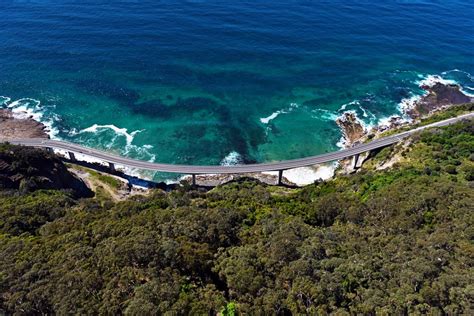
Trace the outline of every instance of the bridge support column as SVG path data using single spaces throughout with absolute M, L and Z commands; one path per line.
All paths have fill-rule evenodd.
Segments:
M 283 184 L 282 181 L 283 174 L 283 170 L 279 170 L 278 173 L 278 181 L 277 185 L 281 185 Z
M 195 186 L 196 186 L 196 175 L 194 174 L 192 174 L 192 185 Z
M 75 154 L 72 152 L 68 152 L 69 159 L 72 161 L 76 161 Z
M 109 168 L 111 172 L 115 172 L 116 171 L 114 163 L 110 163 L 109 161 Z
M 54 152 L 53 148 L 49 147 L 46 147 L 46 151 L 51 154 L 54 154 Z
M 358 165 L 360 154 L 357 154 L 353 156 L 352 165 L 354 170 L 358 169 Z

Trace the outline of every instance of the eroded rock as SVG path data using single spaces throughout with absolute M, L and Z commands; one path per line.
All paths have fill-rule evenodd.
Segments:
M 47 134 L 45 125 L 37 121 L 30 117 L 22 118 L 14 117 L 12 112 L 8 109 L 0 109 L 0 138 L 4 139 L 15 138 L 49 138 L 49 135 Z
M 448 106 L 472 102 L 474 98 L 469 97 L 462 92 L 460 86 L 456 84 L 446 84 L 438 82 L 432 85 L 422 85 L 421 88 L 427 91 L 426 95 L 416 102 L 414 107 L 407 110 L 407 114 L 413 119 L 417 119 L 422 116 L 446 107 Z
M 341 129 L 344 139 L 344 143 L 345 147 L 349 147 L 358 141 L 364 136 L 366 135 L 366 131 L 362 123 L 354 112 L 345 112 L 342 116 L 337 119 L 336 122 Z

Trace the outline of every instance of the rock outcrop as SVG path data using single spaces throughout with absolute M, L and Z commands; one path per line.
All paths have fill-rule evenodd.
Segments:
M 449 84 L 438 82 L 434 82 L 436 83 L 423 85 L 420 87 L 427 91 L 427 94 L 415 102 L 412 107 L 405 109 L 405 113 L 413 120 L 417 120 L 424 116 L 453 105 L 456 105 L 474 102 L 474 99 L 463 93 L 460 86 L 455 84 Z M 354 112 L 346 112 L 335 121 L 341 129 L 344 140 L 344 146 L 347 148 L 358 142 L 363 140 L 369 134 L 375 136 L 379 133 L 389 130 L 398 128 L 402 126 L 411 123 L 399 116 L 391 116 L 388 121 L 381 125 L 374 127 L 370 130 L 365 129 L 362 123 Z
M 8 109 L 0 109 L 0 138 L 6 139 L 11 138 L 50 138 L 46 132 L 46 127 L 41 123 L 37 121 L 30 117 L 22 118 L 14 117 L 12 112 Z
M 349 147 L 361 139 L 366 133 L 366 131 L 360 120 L 358 119 L 356 114 L 352 112 L 345 112 L 342 116 L 337 119 L 336 122 L 341 129 L 344 139 L 344 146 Z
M 417 119 L 424 115 L 428 114 L 434 111 L 444 108 L 448 106 L 473 102 L 473 98 L 466 95 L 461 91 L 461 86 L 454 84 L 446 84 L 437 82 L 432 85 L 422 85 L 421 88 L 427 91 L 426 95 L 416 102 L 414 107 L 407 110 L 407 114 L 413 119 Z

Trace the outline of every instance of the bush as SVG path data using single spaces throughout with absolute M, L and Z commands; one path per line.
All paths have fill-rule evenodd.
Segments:
M 468 181 L 474 181 L 474 166 L 470 165 L 466 165 L 461 168 L 461 170 L 464 174 L 464 178 Z
M 455 174 L 457 173 L 456 166 L 454 165 L 447 165 L 444 167 L 444 171 L 447 173 L 451 174 Z

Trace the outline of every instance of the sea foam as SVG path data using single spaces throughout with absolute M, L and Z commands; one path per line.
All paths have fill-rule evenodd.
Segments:
M 353 100 L 353 101 L 346 103 L 341 106 L 338 111 L 345 111 L 348 106 L 358 106 L 360 105 L 360 101 L 358 100 Z
M 26 119 L 31 118 L 38 122 L 42 123 L 46 127 L 46 131 L 52 139 L 56 139 L 59 132 L 54 126 L 55 122 L 59 120 L 59 116 L 55 114 L 51 114 L 48 118 L 45 113 L 45 108 L 42 106 L 40 101 L 35 99 L 29 98 L 24 98 L 16 100 L 11 102 L 11 98 L 2 96 L 0 100 L 1 104 L 11 110 L 13 117 L 17 119 Z
M 474 98 L 474 93 L 473 93 L 466 91 L 466 89 L 472 91 L 474 91 L 474 88 L 473 87 L 465 86 L 461 88 L 461 92 L 468 96 L 472 98 Z
M 458 69 L 454 69 L 446 71 L 445 71 L 441 73 L 443 75 L 447 75 L 449 73 L 456 72 L 461 73 L 467 76 L 470 80 L 474 82 L 474 77 L 471 73 Z
M 241 156 L 238 152 L 235 151 L 231 151 L 227 156 L 223 158 L 220 164 L 223 166 L 230 166 L 242 164 L 243 160 Z
M 2 106 L 8 104 L 11 100 L 11 98 L 4 96 L 0 96 L 0 106 Z
M 112 124 L 102 125 L 95 124 L 87 128 L 81 130 L 76 134 L 89 133 L 93 133 L 95 134 L 100 133 L 108 129 L 113 131 L 114 132 L 116 136 L 115 137 L 121 136 L 125 137 L 127 146 L 131 146 L 135 136 L 138 133 L 143 131 L 141 130 L 137 130 L 130 133 L 127 132 L 129 131 L 125 128 L 120 128 Z
M 420 87 L 425 86 L 432 87 L 438 83 L 445 85 L 458 84 L 455 80 L 447 79 L 444 78 L 438 75 L 428 75 L 423 77 L 423 79 L 416 82 Z
M 290 106 L 287 108 L 279 110 L 274 112 L 270 115 L 266 117 L 262 118 L 260 118 L 260 122 L 263 124 L 267 124 L 271 121 L 278 117 L 281 114 L 286 114 L 291 112 L 295 109 L 299 107 L 300 106 L 296 103 L 290 103 Z
M 315 109 L 311 111 L 316 114 L 317 114 L 314 118 L 326 121 L 335 121 L 339 116 L 337 115 L 339 114 L 332 111 L 325 109 Z
M 330 163 L 305 167 L 296 168 L 287 170 L 284 171 L 283 176 L 289 181 L 299 186 L 302 186 L 314 183 L 316 181 L 323 180 L 327 180 L 333 177 L 337 166 L 337 162 L 333 162 L 335 163 Z M 278 172 L 264 172 L 262 173 L 272 175 L 274 176 L 278 176 Z
M 410 120 L 407 114 L 409 110 L 413 109 L 416 105 L 421 99 L 429 94 L 429 92 L 424 90 L 423 93 L 419 94 L 411 93 L 410 96 L 401 100 L 398 105 L 398 110 L 402 115 L 404 120 Z M 421 88 L 425 86 L 432 87 L 439 83 L 445 85 L 459 84 L 454 80 L 446 79 L 439 75 L 430 75 L 432 74 L 426 75 L 418 74 L 419 80 L 414 82 Z M 383 119 L 387 120 L 391 117 Z M 447 72 L 442 73 L 446 74 Z
M 412 94 L 411 96 L 407 98 L 403 98 L 398 105 L 399 112 L 403 115 L 406 116 L 409 110 L 413 109 L 416 105 L 416 103 L 420 101 L 422 97 L 427 95 L 429 93 L 427 92 L 426 92 L 422 95 L 416 95 Z
M 152 152 L 153 146 L 148 144 L 141 146 L 134 145 L 133 143 L 135 136 L 144 130 L 137 130 L 129 133 L 127 128 L 120 128 L 112 124 L 103 125 L 95 124 L 79 131 L 71 131 L 70 136 L 86 133 L 98 134 L 109 131 L 113 131 L 114 135 L 111 140 L 107 145 L 101 144 L 110 150 L 117 149 L 115 142 L 120 137 L 125 138 L 126 144 L 124 150 L 120 153 L 127 156 L 135 156 L 136 158 L 145 160 L 149 162 L 156 162 L 156 155 Z M 120 165 L 115 166 L 128 175 L 145 179 L 152 180 L 155 174 L 153 171 L 145 171 L 127 167 Z M 85 157 L 84 160 L 91 162 L 97 162 Z
M 274 112 L 269 116 L 264 118 L 260 118 L 260 122 L 264 124 L 268 124 L 271 120 L 275 119 L 279 115 L 287 112 L 282 111 L 278 111 Z
M 359 100 L 353 100 L 353 101 L 343 104 L 338 110 L 339 113 L 343 112 L 347 112 L 348 110 L 359 111 L 365 119 L 372 120 L 376 120 L 376 116 L 372 112 L 361 105 L 361 101 Z M 367 101 L 370 99 L 363 99 L 363 101 Z M 369 125 L 370 124 L 366 122 L 366 124 L 368 124 Z M 338 118 L 337 116 L 336 119 Z

